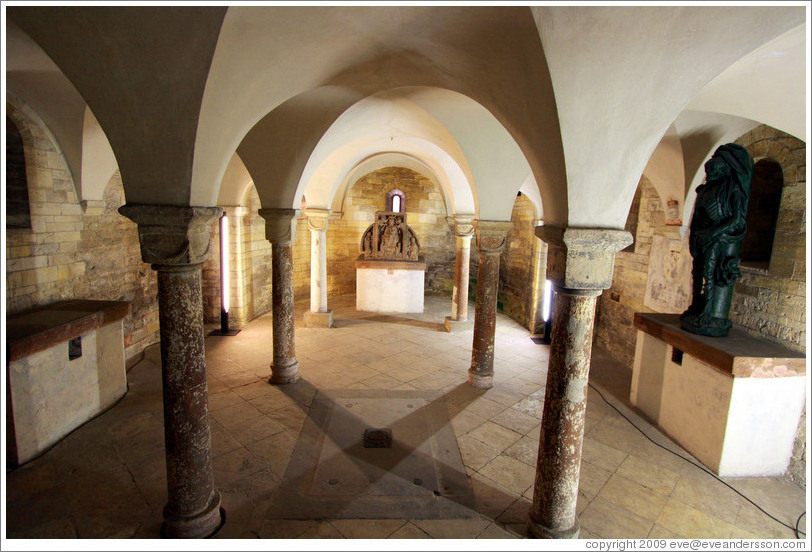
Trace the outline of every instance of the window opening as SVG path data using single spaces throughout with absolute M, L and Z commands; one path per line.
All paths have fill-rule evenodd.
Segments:
M 19 131 L 11 119 L 7 116 L 6 121 L 6 188 L 7 212 L 6 224 L 7 228 L 31 228 L 30 212 L 23 142 Z
M 387 211 L 392 212 L 405 212 L 405 193 L 399 189 L 392 189 L 387 193 L 386 206 Z

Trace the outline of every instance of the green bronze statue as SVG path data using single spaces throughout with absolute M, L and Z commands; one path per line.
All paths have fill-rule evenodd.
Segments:
M 728 318 L 735 280 L 740 276 L 740 253 L 741 243 L 746 231 L 746 218 L 754 161 L 744 147 L 731 143 L 720 146 L 705 164 L 706 182 L 697 187 L 697 196 L 690 228 L 689 246 L 693 259 L 693 294 L 691 306 L 680 316 L 682 329 L 705 336 L 725 337 L 733 324 Z

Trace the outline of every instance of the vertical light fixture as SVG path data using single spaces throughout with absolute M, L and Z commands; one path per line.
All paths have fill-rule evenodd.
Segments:
M 551 313 L 553 295 L 552 292 L 552 283 L 548 278 L 545 282 L 542 312 L 542 318 L 545 320 L 544 331 L 542 338 L 542 342 L 548 344 L 551 342 L 552 319 Z
M 229 246 L 228 223 L 227 214 L 224 212 L 220 219 L 220 271 L 221 281 L 220 285 L 221 293 L 221 311 L 220 315 L 221 327 L 219 331 L 215 330 L 210 335 L 232 336 L 237 334 L 241 330 L 229 330 L 230 285 Z

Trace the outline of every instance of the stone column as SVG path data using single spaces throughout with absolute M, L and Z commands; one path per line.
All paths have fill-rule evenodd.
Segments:
M 266 238 L 272 243 L 272 293 L 273 361 L 271 366 L 272 374 L 269 381 L 273 384 L 295 383 L 299 379 L 298 364 L 295 354 L 295 344 L 293 270 L 292 247 L 296 234 L 296 224 L 300 211 L 295 209 L 259 209 L 258 214 L 266 220 Z
M 330 210 L 314 209 L 306 209 L 307 220 L 311 235 L 311 289 L 310 310 L 304 314 L 305 327 L 331 327 L 333 311 L 327 309 L 327 279 L 326 260 L 327 254 L 326 235 Z
M 514 227 L 511 221 L 476 221 L 477 241 L 479 254 L 477 291 L 472 352 L 472 362 L 469 371 L 468 384 L 478 388 L 491 388 L 493 384 L 494 342 L 496 319 L 500 256 L 506 244 L 508 232 Z
M 208 416 L 206 366 L 205 361 L 201 283 L 201 266 L 211 253 L 211 226 L 219 217 L 222 211 L 219 207 L 190 207 L 143 205 L 126 205 L 119 208 L 120 213 L 137 223 L 143 261 L 151 264 L 157 272 L 165 434 L 168 502 L 163 512 L 164 520 L 162 534 L 168 537 L 190 538 L 207 537 L 218 529 L 223 520 L 220 494 L 214 487 L 212 466 L 210 428 Z
M 548 276 L 553 281 L 555 297 L 552 318 L 552 337 L 533 500 L 529 516 L 529 527 L 533 535 L 542 538 L 577 538 L 579 530 L 576 511 L 583 438 L 596 299 L 604 289 L 611 287 L 615 253 L 631 243 L 631 234 L 622 230 L 565 228 L 539 226 L 535 234 L 549 245 Z
M 474 230 L 471 217 L 457 216 L 454 219 L 454 230 L 456 237 L 456 257 L 451 316 L 445 317 L 445 326 L 448 332 L 452 332 L 467 330 L 473 328 L 473 322 L 468 319 L 468 296 L 470 261 L 470 245 Z

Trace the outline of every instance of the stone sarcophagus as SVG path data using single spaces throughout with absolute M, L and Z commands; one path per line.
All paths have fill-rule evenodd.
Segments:
M 423 301 L 426 264 L 419 256 L 420 246 L 416 234 L 406 223 L 406 213 L 378 211 L 375 216 L 375 221 L 364 232 L 361 242 L 361 254 L 356 262 L 356 309 L 362 311 L 405 313 L 423 312 Z
M 413 230 L 406 224 L 406 213 L 378 211 L 375 216 L 375 222 L 367 228 L 362 237 L 361 246 L 364 260 L 389 260 L 418 261 L 420 245 L 417 237 Z

